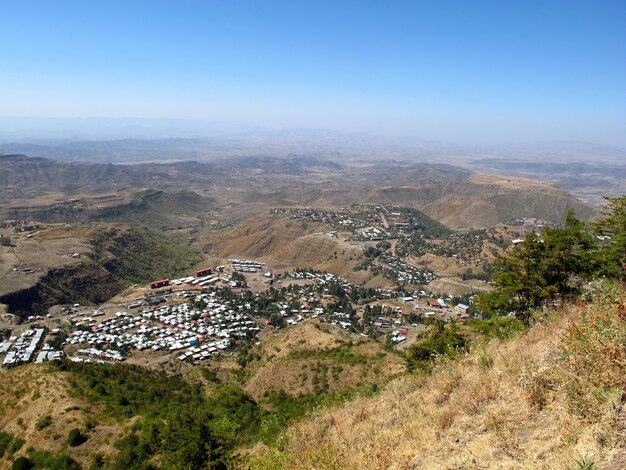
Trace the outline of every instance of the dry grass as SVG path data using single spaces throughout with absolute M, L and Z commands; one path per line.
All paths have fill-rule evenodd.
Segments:
M 614 305 L 597 303 L 589 307 L 565 309 L 550 319 L 545 319 L 523 334 L 507 342 L 494 342 L 477 348 L 456 363 L 440 363 L 431 376 L 402 378 L 391 383 L 381 394 L 334 407 L 289 429 L 276 447 L 261 455 L 251 458 L 249 468 L 468 469 L 528 469 L 625 468 L 626 413 L 622 399 L 623 360 L 626 355 L 626 343 L 621 336 L 605 331 L 603 337 L 591 325 L 597 325 L 600 318 L 610 317 L 622 335 L 626 329 Z M 582 343 L 570 334 L 572 324 L 587 325 L 587 351 L 576 350 Z M 604 366 L 593 368 L 586 353 L 597 363 L 603 357 Z M 589 368 L 596 371 L 583 375 Z
M 310 320 L 290 328 L 277 331 L 269 330 L 263 335 L 261 343 L 253 348 L 251 354 L 258 358 L 245 365 L 247 373 L 243 380 L 235 374 L 235 380 L 248 393 L 257 400 L 261 400 L 266 392 L 281 389 L 293 396 L 303 395 L 311 393 L 321 384 L 328 383 L 328 391 L 334 393 L 344 389 L 352 389 L 366 386 L 373 383 L 383 383 L 404 371 L 402 359 L 396 354 L 385 351 L 380 343 L 361 337 L 344 335 L 341 331 L 329 332 L 326 325 L 320 327 L 317 322 Z M 324 355 L 330 351 L 345 348 L 348 342 L 354 342 L 349 351 L 360 358 L 367 358 L 367 363 L 350 363 L 335 357 Z M 228 363 L 220 363 L 219 367 L 228 367 Z M 224 374 L 223 370 L 217 374 Z
M 295 267 L 308 268 L 332 272 L 362 285 L 374 276 L 368 271 L 353 271 L 353 267 L 363 260 L 363 253 L 359 248 L 337 239 L 332 239 L 312 235 L 318 232 L 329 231 L 330 227 L 309 221 L 295 220 L 284 217 L 261 215 L 243 221 L 235 227 L 225 232 L 212 232 L 201 236 L 196 244 L 214 257 L 221 260 L 228 258 L 245 258 L 263 261 L 270 267 L 277 270 L 288 270 Z
M 58 371 L 50 372 L 48 365 L 31 365 L 20 367 L 0 374 L 0 429 L 18 438 L 24 439 L 25 443 L 14 456 L 0 459 L 0 468 L 8 468 L 12 459 L 24 454 L 29 447 L 52 453 L 66 453 L 86 468 L 94 454 L 114 455 L 117 451 L 113 448 L 112 444 L 122 431 L 122 425 L 103 415 L 98 408 L 82 400 L 72 397 L 67 374 Z M 73 428 L 81 428 L 88 437 L 88 441 L 79 447 L 68 447 L 66 442 L 68 431 Z M 46 416 L 50 417 L 49 424 L 42 428 L 38 423 Z
M 49 269 L 79 262 L 82 260 L 71 258 L 71 254 L 77 252 L 85 254 L 92 249 L 87 242 L 92 230 L 88 227 L 63 225 L 49 225 L 29 239 L 23 234 L 14 234 L 7 229 L 3 230 L 4 234 L 12 238 L 14 247 L 0 247 L 0 295 L 29 287 L 35 284 Z M 28 274 L 12 271 L 17 267 L 30 267 L 35 272 Z

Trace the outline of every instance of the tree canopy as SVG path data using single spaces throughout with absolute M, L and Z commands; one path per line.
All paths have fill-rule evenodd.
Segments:
M 597 276 L 603 276 L 625 280 L 626 254 L 626 195 L 618 198 L 608 198 L 608 203 L 602 214 L 603 218 L 589 227 L 584 223 L 576 218 L 573 209 L 568 212 L 561 228 L 544 227 L 541 233 L 529 232 L 520 245 L 510 250 L 496 261 L 493 279 L 494 290 L 480 296 L 479 306 L 484 312 L 499 313 L 515 312 L 521 320 L 528 320 L 531 311 L 538 308 L 555 305 L 556 301 L 573 299 L 580 293 L 583 282 Z

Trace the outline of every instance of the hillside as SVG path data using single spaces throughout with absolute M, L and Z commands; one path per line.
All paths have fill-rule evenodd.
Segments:
M 598 295 L 592 304 L 565 308 L 553 315 L 541 318 L 533 328 L 508 341 L 496 340 L 474 347 L 471 353 L 456 362 L 441 362 L 432 374 L 396 380 L 377 396 L 361 398 L 326 410 L 292 427 L 268 450 L 259 449 L 250 457 L 249 468 L 414 468 L 426 469 L 479 468 L 559 469 L 584 468 L 623 469 L 626 465 L 626 410 L 624 396 L 623 371 L 626 364 L 626 335 L 624 290 L 612 290 Z
M 205 253 L 222 258 L 241 258 L 258 259 L 272 265 L 277 269 L 282 269 L 295 267 L 310 268 L 332 272 L 357 282 L 366 282 L 371 276 L 364 272 L 355 272 L 351 269 L 363 258 L 362 251 L 353 246 L 342 243 L 335 239 L 313 236 L 317 232 L 321 232 L 329 228 L 315 222 L 273 217 L 266 215 L 246 220 L 226 232 L 217 232 L 199 237 L 199 243 Z
M 263 191 L 251 189 L 244 201 L 261 201 L 269 205 L 280 206 L 340 207 L 355 204 L 385 204 L 418 209 L 449 227 L 461 229 L 490 227 L 502 222 L 509 222 L 518 218 L 535 218 L 554 221 L 561 221 L 568 209 L 573 208 L 580 218 L 587 219 L 594 215 L 594 210 L 554 184 L 538 180 L 486 174 L 465 176 L 461 178 L 421 179 L 408 177 L 398 172 L 398 168 L 385 175 L 383 167 L 380 174 L 361 178 L 359 174 L 352 175 L 349 182 L 324 184 L 318 187 L 309 186 L 296 189 L 292 188 L 270 189 Z
M 139 224 L 152 229 L 165 231 L 175 229 L 198 227 L 213 219 L 217 210 L 215 199 L 203 197 L 192 191 L 129 190 L 108 194 L 82 194 L 71 196 L 50 194 L 27 200 L 15 199 L 0 209 L 0 218 L 7 220 L 29 220 L 46 223 L 60 223 L 75 224 L 91 222 L 106 222 Z
M 69 163 L 17 155 L 0 155 L 0 200 L 8 201 L 50 193 L 60 192 L 77 197 L 82 194 L 92 195 L 129 188 L 146 188 L 181 195 L 195 191 L 226 204 L 235 203 L 228 211 L 232 217 L 249 213 L 252 207 L 280 205 L 305 205 L 323 207 L 335 207 L 357 203 L 389 204 L 419 209 L 443 223 L 456 228 L 487 227 L 516 218 L 531 217 L 555 221 L 561 220 L 568 208 L 574 208 L 582 219 L 589 218 L 594 211 L 569 194 L 550 183 L 529 179 L 504 176 L 471 174 L 466 170 L 450 165 L 393 161 L 341 164 L 305 155 L 292 155 L 281 158 L 266 156 L 234 157 L 229 159 L 204 162 L 187 161 L 168 163 L 144 163 L 133 165 L 119 165 L 95 163 Z M 14 208 L 35 219 L 71 221 L 71 215 L 82 221 L 86 215 L 75 211 L 75 203 L 32 211 L 30 204 L 19 206 L 13 201 Z M 121 208 L 109 207 L 98 217 L 135 216 L 145 201 L 120 201 Z M 178 203 L 183 205 L 182 214 L 187 215 L 190 203 L 203 211 L 215 201 L 190 201 L 189 196 Z M 173 221 L 165 220 L 164 225 L 171 225 Z M 182 220 L 183 227 L 192 222 Z
M 466 181 L 450 183 L 431 184 L 418 187 L 414 186 L 381 188 L 369 195 L 369 202 L 377 202 L 418 208 L 437 220 L 453 228 L 484 227 L 492 226 L 500 222 L 509 222 L 517 218 L 530 217 L 555 221 L 561 221 L 569 208 L 574 208 L 579 217 L 587 220 L 594 211 L 566 192 L 549 183 L 537 180 L 491 175 L 472 175 Z
M 140 224 L 156 230 L 180 229 L 186 227 L 196 227 L 202 224 L 204 220 L 208 219 L 214 207 L 214 201 L 208 198 L 204 198 L 192 191 L 167 192 L 154 190 L 148 190 L 134 195 L 131 201 L 127 204 L 101 209 L 89 215 L 89 219 L 95 221 L 131 223 Z
M 376 342 L 362 337 L 351 338 L 339 331 L 331 333 L 308 322 L 291 329 L 269 332 L 262 346 L 244 348 L 217 361 L 208 368 L 181 364 L 177 371 L 164 372 L 126 364 L 78 364 L 69 362 L 62 364 L 28 365 L 1 372 L 0 379 L 0 468 L 6 468 L 19 457 L 26 457 L 39 468 L 104 468 L 108 469 L 149 468 L 148 463 L 166 468 L 204 468 L 207 460 L 219 466 L 231 461 L 234 449 L 245 450 L 257 442 L 271 443 L 290 420 L 296 420 L 320 406 L 352 398 L 360 393 L 373 393 L 394 375 L 403 371 L 402 359 Z M 78 433 L 79 439 L 72 440 L 71 432 Z
M 588 305 L 568 306 L 549 315 L 536 316 L 536 324 L 525 332 L 481 326 L 472 351 L 454 361 L 438 360 L 431 374 L 391 376 L 402 369 L 400 358 L 370 340 L 325 332 L 310 322 L 271 334 L 257 347 L 246 348 L 206 368 L 183 367 L 169 374 L 132 365 L 66 364 L 24 365 L 1 373 L 0 390 L 0 467 L 7 468 L 21 456 L 40 468 L 146 468 L 148 462 L 162 468 L 204 468 L 207 463 L 253 469 L 305 468 L 411 468 L 622 469 L 626 463 L 626 412 L 622 371 L 626 360 L 625 291 L 608 284 L 599 284 L 587 294 Z
M 12 461 L 29 447 L 52 455 L 61 454 L 68 446 L 66 441 L 69 430 L 87 425 L 91 427 L 91 438 L 81 445 L 71 448 L 72 459 L 87 468 L 95 454 L 110 455 L 117 453 L 113 443 L 123 432 L 124 423 L 108 418 L 102 419 L 102 406 L 95 406 L 83 398 L 73 395 L 68 375 L 44 365 L 33 366 L 14 369 L 1 375 L 0 388 L 0 429 L 0 468 L 9 468 Z M 66 458 L 59 468 L 72 468 Z M 96 425 L 96 416 L 101 417 Z
M 37 283 L 50 269 L 63 267 L 80 263 L 81 259 L 71 257 L 73 253 L 86 253 L 90 248 L 88 241 L 92 228 L 84 226 L 55 225 L 43 227 L 28 233 L 17 233 L 9 227 L 0 230 L 3 236 L 11 241 L 8 246 L 0 246 L 0 295 L 30 287 Z M 26 236 L 32 233 L 31 237 Z
M 11 291 L 0 296 L 0 304 L 6 304 L 9 312 L 22 316 L 35 315 L 45 315 L 52 305 L 78 302 L 83 303 L 102 303 L 114 296 L 130 284 L 149 281 L 155 277 L 165 277 L 184 271 L 200 261 L 199 254 L 191 247 L 144 228 L 119 225 L 100 225 L 92 228 L 83 234 L 84 246 L 88 251 L 79 259 L 67 266 L 47 267 L 45 273 L 28 287 Z
M 53 191 L 60 191 L 70 194 L 85 192 L 106 192 L 128 187 L 158 189 L 171 189 L 178 190 L 192 186 L 205 186 L 215 184 L 231 184 L 238 185 L 247 182 L 257 184 L 278 184 L 286 176 L 291 179 L 306 176 L 319 178 L 323 175 L 341 172 L 343 168 L 338 164 L 308 156 L 291 156 L 280 158 L 265 156 L 236 157 L 209 162 L 186 161 L 167 163 L 143 163 L 132 165 L 93 163 L 70 163 L 15 154 L 13 155 L 0 155 L 0 196 L 19 197 Z
M 294 398 L 308 396 L 321 398 L 327 394 L 333 395 L 343 391 L 361 390 L 373 384 L 382 384 L 405 370 L 401 356 L 385 350 L 380 343 L 358 336 L 345 337 L 336 326 L 332 333 L 328 326 L 313 322 L 306 322 L 295 327 L 262 337 L 261 343 L 252 347 L 242 356 L 240 364 L 246 364 L 235 375 L 237 381 L 250 396 L 260 402 L 271 393 L 284 393 Z

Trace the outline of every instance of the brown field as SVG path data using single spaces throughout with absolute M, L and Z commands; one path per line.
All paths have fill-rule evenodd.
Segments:
M 27 233 L 16 233 L 8 229 L 0 229 L 0 233 L 10 237 L 15 246 L 5 247 L 0 247 L 0 295 L 32 286 L 52 268 L 58 267 L 78 262 L 80 259 L 71 258 L 73 253 L 79 253 L 84 256 L 90 249 L 87 240 L 92 229 L 85 226 L 74 226 L 66 224 L 50 225 L 39 231 L 33 233 L 32 238 L 26 238 Z M 32 273 L 21 272 L 25 268 L 32 268 Z
M 311 268 L 331 272 L 357 283 L 366 283 L 372 276 L 371 272 L 355 272 L 351 269 L 362 259 L 362 252 L 358 247 L 339 240 L 315 236 L 311 235 L 326 228 L 318 224 L 300 220 L 293 220 L 282 217 L 273 217 L 268 215 L 245 220 L 234 228 L 225 232 L 219 232 L 199 235 L 197 244 L 203 247 L 210 260 L 225 260 L 229 258 L 245 258 L 265 262 L 269 268 L 279 271 L 289 270 L 295 268 Z

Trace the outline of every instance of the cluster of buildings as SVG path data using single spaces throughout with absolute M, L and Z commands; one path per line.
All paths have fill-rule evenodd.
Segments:
M 283 274 L 283 278 L 304 279 L 309 279 L 322 286 L 331 283 L 335 283 L 345 290 L 350 290 L 353 285 L 348 281 L 334 274 L 326 272 L 319 272 L 308 270 L 295 271 L 287 272 Z
M 80 316 L 75 310 L 79 305 L 62 310 L 70 314 L 71 332 L 61 343 L 72 360 L 78 362 L 124 361 L 132 351 L 148 351 L 169 354 L 179 360 L 197 364 L 227 350 L 240 341 L 255 338 L 260 330 L 260 325 L 276 312 L 285 317 L 287 325 L 294 325 L 308 318 L 318 318 L 347 330 L 357 326 L 361 317 L 349 305 L 344 312 L 334 302 L 338 296 L 350 295 L 363 299 L 361 288 L 334 274 L 309 270 L 299 270 L 276 275 L 284 279 L 297 279 L 313 281 L 308 283 L 293 283 L 280 291 L 236 292 L 214 285 L 221 280 L 226 287 L 230 278 L 222 266 L 197 270 L 194 275 L 178 279 L 153 281 L 149 287 L 166 287 L 129 306 L 134 313 L 120 311 L 112 315 L 96 309 Z M 448 307 L 443 300 L 433 301 L 423 307 L 417 303 L 424 297 L 407 296 L 399 300 L 407 304 L 407 308 L 386 309 L 385 314 L 365 325 L 376 327 L 371 331 L 383 330 L 394 345 L 407 339 L 403 325 L 410 323 L 406 310 L 415 315 L 426 317 L 433 315 L 460 319 L 467 318 L 469 306 Z M 44 344 L 46 329 L 35 327 L 0 344 L 0 354 L 5 354 L 3 365 L 12 366 L 27 362 L 38 362 L 61 359 L 65 353 Z M 387 270 L 394 270 L 396 281 L 417 284 L 426 284 L 435 278 L 432 272 L 418 270 L 407 265 L 399 258 L 383 253 L 379 258 Z M 266 269 L 264 263 L 232 258 L 229 262 L 234 272 L 255 273 Z M 397 292 L 383 289 L 367 289 L 368 302 L 399 297 Z M 59 330 L 51 330 L 50 335 L 57 335 Z M 361 322 L 361 332 L 365 322 Z
M 287 208 L 271 209 L 274 214 L 289 214 L 292 218 L 309 220 L 325 224 L 343 232 L 350 232 L 344 237 L 348 241 L 375 242 L 387 240 L 398 240 L 394 256 L 403 258 L 409 255 L 422 256 L 428 253 L 440 256 L 457 258 L 462 265 L 469 263 L 484 263 L 486 259 L 483 253 L 485 241 L 488 237 L 486 231 L 452 232 L 444 226 L 430 219 L 418 210 L 410 208 L 373 204 L 355 205 L 335 211 L 306 208 Z M 390 273 L 389 279 L 401 283 L 428 284 L 427 277 L 432 277 L 432 273 L 411 272 L 411 268 L 393 267 L 392 271 L 397 271 L 397 275 Z M 337 232 L 329 232 L 336 236 Z M 373 264 L 368 268 L 376 268 Z M 323 232 L 315 235 L 325 235 Z
M 433 271 L 426 269 L 419 269 L 409 265 L 401 259 L 384 252 L 375 262 L 381 269 L 384 277 L 400 284 L 415 284 L 426 285 L 438 278 Z
M 389 339 L 393 344 L 397 344 L 402 342 L 406 340 L 407 338 L 407 334 L 410 332 L 406 329 L 403 329 L 399 330 L 395 330 L 389 335 Z
M 175 286 L 189 285 L 194 286 L 204 287 L 209 286 L 215 284 L 221 280 L 223 281 L 225 280 L 210 272 L 207 274 L 203 274 L 177 279 L 172 280 L 171 284 Z M 206 271 L 203 272 L 206 273 Z
M 158 289 L 170 286 L 179 287 L 183 286 L 192 287 L 205 287 L 216 284 L 220 281 L 234 287 L 236 284 L 227 276 L 223 274 L 224 266 L 217 266 L 214 273 L 212 268 L 208 267 L 196 271 L 194 275 L 176 279 L 164 279 L 150 282 L 148 285 L 151 289 Z
M 2 365 L 5 367 L 11 367 L 26 363 L 33 362 L 40 363 L 49 360 L 60 360 L 63 356 L 63 351 L 54 350 L 51 346 L 43 344 L 46 334 L 45 328 L 33 328 L 25 331 L 19 336 L 12 336 L 6 341 L 0 343 L 0 354 L 5 354 Z
M 250 260 L 240 259 L 229 259 L 232 269 L 237 272 L 241 272 L 254 273 L 263 270 L 265 263 Z
M 96 348 L 89 348 L 85 349 L 79 349 L 76 353 L 77 355 L 70 358 L 71 361 L 76 362 L 91 362 L 90 357 L 97 358 L 98 362 L 102 363 L 106 361 L 123 361 L 125 358 L 123 354 L 119 351 L 112 349 L 103 350 Z M 88 356 L 88 358 L 81 357 L 83 356 Z
M 213 292 L 195 296 L 195 304 L 204 303 L 204 309 L 193 308 L 188 302 L 174 306 L 168 305 L 149 310 L 133 315 L 127 312 L 118 312 L 114 316 L 87 329 L 83 329 L 72 332 L 65 342 L 70 345 L 90 344 L 91 348 L 76 351 L 80 355 L 87 355 L 104 359 L 124 360 L 123 351 L 146 350 L 172 352 L 182 352 L 177 357 L 183 361 L 189 357 L 195 360 L 207 359 L 228 347 L 231 340 L 254 337 L 260 329 L 252 318 L 245 311 L 245 306 L 232 306 L 220 299 Z
M 366 241 L 379 241 L 388 238 L 387 233 L 382 229 L 372 226 L 368 226 L 363 228 L 358 229 L 354 232 L 358 235 L 358 239 Z

